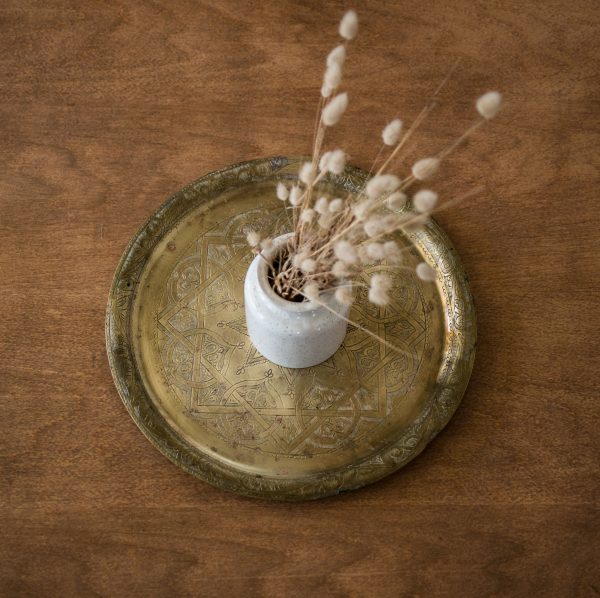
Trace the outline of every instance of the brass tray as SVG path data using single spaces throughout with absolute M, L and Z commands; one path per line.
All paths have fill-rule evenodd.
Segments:
M 424 258 L 438 270 L 437 283 L 421 283 L 410 269 L 386 268 L 394 279 L 393 304 L 379 309 L 359 295 L 349 317 L 407 351 L 400 355 L 351 325 L 343 345 L 328 362 L 301 371 L 273 365 L 254 350 L 245 328 L 242 287 L 245 273 L 252 257 L 244 239 L 249 228 L 278 233 L 286 231 L 286 216 L 274 192 L 276 180 L 297 178 L 299 159 L 277 157 L 241 163 L 207 175 L 184 188 L 157 210 L 130 242 L 116 271 L 109 298 L 106 321 L 107 352 L 115 383 L 129 414 L 153 445 L 172 461 L 202 480 L 224 489 L 248 496 L 286 500 L 312 499 L 338 493 L 376 481 L 405 465 L 446 425 L 461 400 L 472 369 L 477 328 L 472 300 L 461 262 L 445 234 L 433 220 L 420 232 L 398 235 L 398 243 L 412 245 L 406 262 L 413 266 Z M 349 167 L 343 175 L 325 180 L 330 191 L 356 191 L 364 184 L 366 173 Z

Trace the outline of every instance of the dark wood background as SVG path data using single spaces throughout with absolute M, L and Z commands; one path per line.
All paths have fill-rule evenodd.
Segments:
M 507 101 L 499 117 L 450 159 L 437 186 L 446 198 L 484 183 L 486 193 L 438 216 L 461 254 L 471 280 L 479 317 L 478 359 L 464 402 L 447 428 L 417 460 L 397 474 L 362 490 L 308 504 L 274 504 L 228 495 L 188 476 L 153 449 L 129 418 L 114 387 L 105 354 L 104 311 L 111 278 L 126 243 L 151 212 L 184 184 L 212 170 L 252 157 L 308 152 L 324 55 L 335 42 L 337 21 L 347 5 L 338 1 L 62 1 L 4 0 L 0 8 L 0 382 L 1 418 L 0 594 L 4 596 L 355 596 L 595 596 L 600 594 L 599 463 L 599 141 L 600 4 L 595 0 L 420 0 L 356 2 L 362 29 L 351 51 L 345 77 L 352 104 L 330 143 L 344 145 L 356 165 L 369 167 L 381 126 L 396 114 L 409 123 L 458 57 L 462 62 L 443 93 L 441 106 L 423 126 L 413 157 L 449 143 L 471 120 L 476 95 L 493 87 L 502 90 Z

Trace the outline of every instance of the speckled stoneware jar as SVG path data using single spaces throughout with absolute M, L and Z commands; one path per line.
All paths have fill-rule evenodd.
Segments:
M 268 263 L 291 234 L 287 234 L 276 238 L 272 249 L 263 253 L 265 259 L 258 255 L 252 262 L 245 277 L 244 290 L 245 310 L 247 327 L 250 338 L 257 350 L 265 357 L 274 363 L 288 368 L 305 368 L 321 363 L 334 354 L 341 344 L 346 333 L 347 322 L 334 313 L 330 309 L 347 318 L 349 307 L 338 302 L 332 294 L 323 294 L 320 299 L 329 308 L 310 302 L 299 303 L 285 300 L 275 293 L 268 280 Z

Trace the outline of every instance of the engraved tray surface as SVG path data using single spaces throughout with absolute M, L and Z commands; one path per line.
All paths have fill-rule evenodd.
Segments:
M 250 496 L 287 500 L 318 498 L 365 485 L 391 473 L 415 457 L 446 424 L 460 402 L 470 376 L 475 352 L 476 326 L 472 300 L 461 262 L 445 234 L 432 219 L 420 232 L 396 235 L 401 246 L 410 245 L 404 267 L 367 267 L 366 275 L 385 269 L 394 281 L 391 304 L 382 309 L 368 303 L 365 290 L 359 291 L 349 318 L 403 349 L 397 354 L 352 325 L 341 348 L 324 364 L 300 370 L 283 368 L 266 360 L 253 348 L 244 325 L 243 280 L 252 256 L 244 239 L 250 228 L 273 236 L 289 229 L 282 203 L 275 198 L 275 181 L 296 179 L 299 160 L 279 157 L 243 163 L 212 173 L 185 187 L 160 208 L 137 233 L 126 250 L 117 269 L 109 297 L 106 322 L 107 351 L 115 383 L 129 413 L 146 436 L 164 455 L 192 474 L 223 489 Z M 349 167 L 342 176 L 329 178 L 322 187 L 332 194 L 355 192 L 364 184 L 366 173 Z M 425 258 L 439 274 L 436 283 L 422 283 L 414 274 L 414 265 Z

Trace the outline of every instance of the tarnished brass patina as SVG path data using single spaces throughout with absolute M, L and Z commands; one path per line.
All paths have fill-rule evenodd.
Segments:
M 133 238 L 117 269 L 109 298 L 106 323 L 107 349 L 115 383 L 127 409 L 144 434 L 167 457 L 193 475 L 224 489 L 250 496 L 288 500 L 309 499 L 330 495 L 374 482 L 408 463 L 446 425 L 462 398 L 472 368 L 476 335 L 475 312 L 462 266 L 446 235 L 433 220 L 418 232 L 397 235 L 397 242 L 407 247 L 405 267 L 384 267 L 394 280 L 393 303 L 382 309 L 369 303 L 362 289 L 349 317 L 403 350 L 397 353 L 351 325 L 344 344 L 328 362 L 300 371 L 273 365 L 255 351 L 246 333 L 243 303 L 243 280 L 252 256 L 244 239 L 250 228 L 274 235 L 289 230 L 288 217 L 274 194 L 275 181 L 296 179 L 298 160 L 278 157 L 239 164 L 203 177 L 177 193 L 157 211 Z M 366 173 L 349 167 L 342 176 L 328 178 L 323 187 L 333 194 L 355 192 L 364 184 Z M 414 265 L 425 258 L 438 272 L 437 283 L 422 283 L 414 274 Z M 372 267 L 366 275 L 382 268 Z

